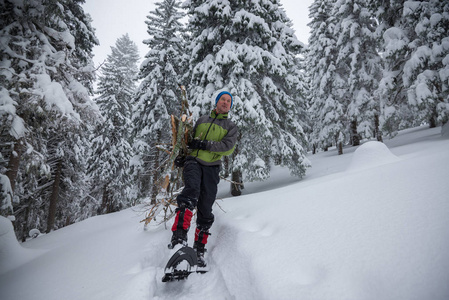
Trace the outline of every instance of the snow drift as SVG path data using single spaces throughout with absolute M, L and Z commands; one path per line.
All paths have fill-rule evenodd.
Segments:
M 393 154 L 391 152 L 385 144 L 380 142 L 375 141 L 371 141 L 361 145 L 354 153 L 351 163 L 348 170 L 360 170 L 378 166 L 385 164 L 391 163 L 399 160 L 399 158 Z

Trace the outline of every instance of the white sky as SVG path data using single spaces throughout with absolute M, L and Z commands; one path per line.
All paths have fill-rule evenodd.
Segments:
M 117 39 L 127 33 L 128 33 L 132 41 L 136 43 L 139 49 L 139 54 L 142 58 L 149 49 L 141 42 L 149 37 L 146 31 L 147 27 L 145 23 L 146 17 L 155 7 L 155 0 L 87 0 L 83 7 L 85 12 L 90 14 L 93 19 L 92 25 L 96 30 L 96 35 L 100 42 L 100 46 L 94 47 L 94 60 L 96 67 L 106 59 L 107 55 L 111 53 L 110 47 L 115 45 Z M 309 35 L 309 28 L 306 23 L 309 23 L 308 13 L 309 15 L 308 7 L 312 4 L 313 0 L 280 0 L 286 12 L 288 17 L 292 20 L 294 29 L 299 40 L 306 45 Z

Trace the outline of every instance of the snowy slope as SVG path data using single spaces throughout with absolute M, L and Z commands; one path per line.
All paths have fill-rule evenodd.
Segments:
M 218 203 L 214 209 L 216 219 L 208 247 L 208 258 L 211 271 L 204 275 L 193 274 L 186 282 L 161 283 L 164 267 L 169 255 L 166 245 L 171 233 L 162 226 L 152 226 L 147 232 L 139 222 L 142 217 L 138 207 L 117 213 L 92 218 L 29 241 L 19 246 L 11 237 L 12 228 L 6 219 L 0 219 L 0 300 L 95 299 L 449 299 L 449 152 L 449 139 L 442 139 L 440 132 L 441 128 L 427 129 L 423 127 L 407 130 L 386 143 L 368 142 L 357 148 L 353 147 L 345 148 L 343 156 L 337 156 L 335 150 L 310 156 L 313 166 L 302 181 L 290 177 L 287 170 L 274 167 L 271 179 L 267 182 L 247 184 L 242 197 L 228 197 L 228 183 L 221 182 Z M 188 238 L 193 240 L 193 229 Z

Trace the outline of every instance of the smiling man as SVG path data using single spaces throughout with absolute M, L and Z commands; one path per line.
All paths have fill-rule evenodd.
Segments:
M 212 212 L 212 208 L 217 192 L 217 186 L 220 180 L 219 175 L 222 157 L 233 153 L 236 144 L 238 133 L 237 125 L 228 119 L 228 114 L 233 105 L 233 96 L 227 90 L 218 94 L 215 100 L 215 109 L 208 115 L 200 117 L 193 128 L 194 138 L 189 144 L 190 153 L 186 158 L 184 163 L 177 167 L 183 167 L 184 188 L 177 198 L 178 206 L 174 223 L 172 229 L 173 234 L 169 248 L 173 248 L 177 244 L 187 245 L 187 235 L 195 206 L 197 210 L 197 217 L 194 247 L 197 254 L 199 267 L 205 267 L 206 263 L 204 258 L 205 248 L 211 227 L 214 221 L 214 216 Z

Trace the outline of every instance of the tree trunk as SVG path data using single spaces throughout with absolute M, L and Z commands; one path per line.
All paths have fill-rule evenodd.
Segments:
M 375 136 L 378 142 L 383 142 L 382 131 L 381 133 L 380 126 L 379 115 L 376 114 L 374 117 L 374 130 Z
M 340 142 L 338 144 L 338 155 L 342 155 L 343 153 L 343 144 L 344 143 Z
M 227 156 L 225 156 L 223 162 L 224 168 L 223 172 L 224 170 L 224 178 L 230 177 L 229 176 L 229 157 Z
M 5 175 L 9 178 L 12 192 L 14 193 L 17 175 L 21 158 L 23 149 L 23 144 L 22 146 L 21 140 L 18 140 L 14 145 L 9 159 L 8 168 Z
M 105 184 L 104 189 L 103 187 L 102 205 L 102 212 L 106 214 L 112 212 L 112 207 L 109 195 L 108 188 L 108 184 Z
M 155 158 L 153 162 L 154 163 L 153 167 L 154 167 L 153 171 L 152 180 L 153 183 L 151 189 L 151 204 L 156 204 L 156 199 L 159 192 L 159 185 L 157 184 L 159 179 L 161 175 L 161 173 L 159 169 L 160 168 L 159 155 L 158 151 L 156 151 L 155 156 Z
M 239 184 L 236 184 L 232 183 L 233 182 L 239 183 L 243 183 L 242 180 L 242 171 L 240 170 L 236 170 L 238 171 L 231 171 L 231 189 L 231 195 L 236 196 L 240 196 L 241 194 L 241 190 L 243 189 L 243 185 Z M 234 160 L 239 152 L 238 146 L 237 146 L 232 155 L 233 159 Z M 238 140 L 240 140 L 240 135 L 239 138 Z
M 240 196 L 242 187 L 240 184 L 236 184 L 231 182 L 231 194 L 234 196 Z M 242 183 L 242 172 L 240 171 L 233 171 L 232 174 L 231 179 L 233 182 Z
M 160 150 L 155 150 L 153 163 L 152 170 L 152 181 L 153 183 L 151 189 L 151 204 L 156 204 L 156 200 L 157 196 L 159 193 L 159 184 L 157 184 L 161 176 L 161 164 L 160 160 L 161 160 Z M 162 142 L 162 131 L 158 129 L 157 134 L 157 144 L 161 144 Z
M 70 215 L 67 215 L 65 223 L 65 226 L 67 226 L 71 225 L 72 221 L 71 223 L 71 219 Z
M 26 242 L 27 236 L 30 229 L 29 227 L 29 223 L 30 209 L 29 200 L 26 202 L 28 202 L 26 207 L 25 210 L 25 214 L 23 222 L 20 225 L 22 230 L 19 230 L 22 232 L 21 237 L 20 236 L 22 242 Z
M 59 195 L 59 191 L 61 178 L 62 166 L 62 159 L 57 162 L 55 173 L 55 177 L 52 189 L 52 193 L 50 197 L 50 204 L 48 214 L 47 224 L 47 228 L 46 233 L 48 233 L 53 229 L 55 220 L 57 204 Z
M 433 128 L 437 127 L 437 119 L 435 115 L 431 115 L 433 116 L 430 116 L 429 121 L 429 128 Z
M 351 140 L 352 146 L 359 146 L 360 144 L 360 137 L 357 131 L 357 120 L 353 120 L 352 122 L 351 120 Z

